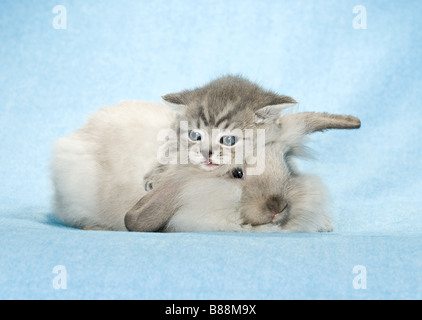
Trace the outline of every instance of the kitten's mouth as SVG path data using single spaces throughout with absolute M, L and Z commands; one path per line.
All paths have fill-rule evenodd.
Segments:
M 219 164 L 214 163 L 210 160 L 208 160 L 203 162 L 199 165 L 205 170 L 208 170 L 206 171 L 217 169 L 215 168 L 219 167 Z
M 210 160 L 204 163 L 206 164 L 204 165 L 209 166 L 217 166 L 220 164 L 216 164 L 214 163 Z

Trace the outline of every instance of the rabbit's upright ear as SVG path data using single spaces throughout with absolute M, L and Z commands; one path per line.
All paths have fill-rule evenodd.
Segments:
M 165 186 L 159 185 L 139 200 L 132 209 L 127 212 L 124 219 L 126 227 L 129 231 L 146 232 L 152 232 L 157 231 L 164 227 L 177 210 L 178 208 L 176 203 L 178 194 L 175 188 L 171 188 L 168 184 Z
M 361 124 L 360 120 L 354 116 L 344 115 L 337 115 L 325 113 L 303 112 L 299 113 L 289 114 L 281 116 L 278 120 L 281 132 L 275 139 L 285 145 L 295 149 L 297 153 L 307 154 L 303 148 L 303 138 L 308 134 L 319 131 L 323 131 L 329 129 L 355 129 L 360 128 Z
M 299 122 L 304 130 L 304 133 L 307 134 L 328 129 L 356 129 L 361 127 L 361 121 L 357 118 L 353 116 L 345 115 L 339 115 L 324 113 L 305 112 L 289 115 L 295 122 Z
M 295 128 L 301 131 L 302 134 L 309 134 L 318 131 L 323 131 L 329 129 L 355 129 L 360 128 L 361 122 L 358 118 L 348 115 L 338 115 L 325 113 L 305 112 L 300 112 L 302 113 L 290 114 L 282 116 L 279 120 L 281 127 L 286 126 L 284 127 Z

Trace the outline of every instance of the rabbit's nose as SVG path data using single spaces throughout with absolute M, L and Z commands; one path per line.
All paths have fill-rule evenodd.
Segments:
M 268 209 L 275 215 L 282 212 L 283 211 L 287 208 L 287 201 L 282 198 L 281 196 L 275 195 L 273 196 L 272 196 L 268 199 L 266 204 Z

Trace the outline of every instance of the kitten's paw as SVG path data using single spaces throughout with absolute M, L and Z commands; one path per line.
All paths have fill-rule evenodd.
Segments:
M 144 189 L 148 192 L 152 190 L 160 178 L 163 172 L 165 171 L 166 167 L 163 165 L 157 165 L 157 166 L 147 173 L 143 178 L 144 185 Z
M 150 191 L 154 188 L 159 178 L 160 177 L 156 174 L 151 173 L 147 175 L 146 175 L 143 180 L 144 186 L 145 191 L 149 192 Z
M 144 187 L 145 191 L 149 192 L 150 191 L 153 189 L 153 181 L 149 180 L 145 181 L 144 182 Z

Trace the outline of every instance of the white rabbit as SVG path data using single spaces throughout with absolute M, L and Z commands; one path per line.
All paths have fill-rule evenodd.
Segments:
M 52 164 L 52 177 L 55 189 L 54 202 L 54 213 L 64 222 L 74 227 L 91 229 L 146 231 L 242 231 L 277 232 L 314 232 L 331 230 L 331 221 L 326 211 L 326 189 L 317 177 L 300 173 L 296 168 L 293 159 L 303 148 L 302 138 L 311 132 L 332 128 L 356 128 L 361 124 L 355 117 L 312 113 L 300 113 L 281 116 L 275 129 L 268 129 L 267 139 L 274 141 L 267 144 L 265 155 L 265 170 L 263 174 L 239 179 L 233 177 L 232 170 L 237 167 L 224 165 L 225 170 L 204 171 L 192 166 L 177 165 L 159 175 L 164 182 L 148 194 L 145 190 L 143 178 L 156 161 L 158 148 L 157 135 L 160 130 L 168 129 L 175 116 L 167 107 L 157 103 L 127 101 L 117 105 L 103 108 L 93 115 L 84 126 L 67 137 L 59 139 L 54 148 Z

